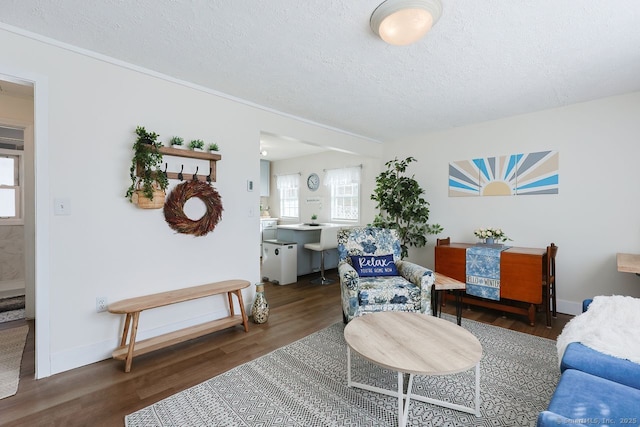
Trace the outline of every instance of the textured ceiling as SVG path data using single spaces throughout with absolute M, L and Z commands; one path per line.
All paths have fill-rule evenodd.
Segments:
M 262 1 L 198 0 L 100 0 L 0 0 L 0 22 L 188 81 L 249 102 L 372 139 L 382 141 L 570 104 L 640 90 L 640 0 L 443 0 L 443 16 L 429 34 L 417 44 L 404 47 L 386 46 L 368 27 L 370 14 L 382 0 L 266 0 Z

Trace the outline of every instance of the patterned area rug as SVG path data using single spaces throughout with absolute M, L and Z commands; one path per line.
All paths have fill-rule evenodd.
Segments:
M 24 295 L 20 296 L 0 299 L 0 323 L 21 319 L 25 317 L 25 296 Z
M 327 328 L 125 417 L 127 426 L 351 426 L 397 426 L 397 399 L 369 391 L 346 387 L 346 348 L 343 336 L 344 324 L 338 323 Z M 481 366 L 481 417 L 412 400 L 407 426 L 533 426 L 539 413 L 546 408 L 559 378 L 555 341 L 463 319 L 462 325 L 479 339 L 483 347 Z M 473 404 L 474 397 L 474 369 L 452 376 L 414 377 L 414 393 L 469 406 Z M 397 374 L 353 355 L 352 380 L 390 389 L 397 387 Z M 442 315 L 454 323 L 454 316 Z
M 0 330 L 0 399 L 14 395 L 17 391 L 18 387 L 21 362 L 29 327 L 25 325 L 20 327 Z

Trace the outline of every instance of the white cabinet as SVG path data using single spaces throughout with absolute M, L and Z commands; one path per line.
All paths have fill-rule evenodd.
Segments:
M 267 240 L 275 240 L 277 235 L 277 219 L 261 219 L 261 225 L 262 241 Z
M 260 197 L 270 197 L 270 163 L 268 160 L 264 160 L 260 159 Z

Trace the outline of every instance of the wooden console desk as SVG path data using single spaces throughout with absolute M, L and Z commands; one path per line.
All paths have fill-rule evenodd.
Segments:
M 500 301 L 479 298 L 466 295 L 462 296 L 462 302 L 527 316 L 531 326 L 535 326 L 536 306 L 543 303 L 543 290 L 542 285 L 547 268 L 546 253 L 546 248 L 530 248 L 512 247 L 503 251 L 500 258 Z M 435 271 L 466 283 L 466 249 L 475 245 L 464 243 L 452 243 L 447 245 L 436 245 L 435 250 Z
M 629 272 L 637 274 L 635 275 L 640 275 L 640 255 L 636 254 L 617 253 L 617 268 L 619 272 Z

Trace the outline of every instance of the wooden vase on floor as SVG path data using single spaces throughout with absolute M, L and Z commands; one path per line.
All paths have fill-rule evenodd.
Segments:
M 252 307 L 252 316 L 255 323 L 260 324 L 264 323 L 268 320 L 269 312 L 269 306 L 264 294 L 264 284 L 259 282 L 256 286 L 256 291 L 255 300 Z

